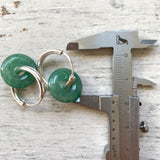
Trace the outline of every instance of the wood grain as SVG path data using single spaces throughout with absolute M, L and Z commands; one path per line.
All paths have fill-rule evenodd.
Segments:
M 158 39 L 157 45 L 160 44 L 160 0 L 136 0 L 132 1 L 124 0 L 77 0 L 73 1 L 67 0 L 32 0 L 24 0 L 17 3 L 12 0 L 0 0 L 1 9 L 0 24 L 0 64 L 8 56 L 15 53 L 21 53 L 26 54 L 37 60 L 43 52 L 49 49 L 59 48 L 64 50 L 68 42 L 90 35 L 108 30 L 113 30 L 130 29 L 139 30 L 139 34 L 141 38 L 145 38 Z M 105 145 L 109 142 L 109 126 L 107 114 L 98 111 L 74 104 L 63 104 L 56 101 L 51 97 L 48 91 L 42 103 L 36 107 L 30 108 L 20 107 L 12 98 L 9 87 L 3 81 L 0 77 L 0 160 L 83 160 L 104 160 L 103 150 Z M 160 51 L 158 46 L 152 49 L 138 50 L 133 50 L 133 75 L 138 77 L 150 79 L 157 84 L 154 88 L 139 88 L 138 94 L 143 105 L 140 108 L 140 120 L 148 120 L 150 127 L 149 133 L 144 134 L 140 133 L 140 160 L 159 160 L 160 154 L 160 79 Z M 74 64 L 75 70 L 82 79 L 83 87 L 83 94 L 106 95 L 112 93 L 112 87 L 111 60 L 112 50 L 101 49 L 101 50 L 79 52 L 81 51 L 68 52 L 72 59 Z M 45 71 L 47 78 L 54 69 L 61 67 L 70 67 L 64 56 L 60 56 L 52 56 L 46 60 Z M 35 89 L 33 94 L 31 88 L 24 91 L 24 95 L 28 96 L 27 98 L 34 101 L 39 90 Z

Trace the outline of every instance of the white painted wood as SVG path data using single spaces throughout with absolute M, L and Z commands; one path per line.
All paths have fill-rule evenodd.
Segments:
M 28 55 L 37 60 L 44 51 L 50 49 L 57 48 L 65 50 L 66 44 L 70 41 L 107 30 L 134 29 L 138 29 L 140 37 L 147 38 L 158 39 L 160 44 L 160 0 L 136 0 L 132 1 L 124 0 L 50 0 L 24 0 L 19 2 L 16 9 L 13 0 L 0 0 L 0 7 L 4 6 L 1 13 L 0 20 L 0 64 L 8 56 L 14 53 L 23 53 Z M 18 106 L 11 96 L 9 87 L 3 81 L 0 77 L 0 160 L 83 160 L 104 160 L 103 149 L 108 142 L 109 131 L 108 118 L 107 114 L 80 106 L 73 104 L 63 104 L 56 101 L 50 96 L 48 91 L 43 101 L 39 106 L 31 108 L 25 108 Z M 141 133 L 140 144 L 140 160 L 159 160 L 160 154 L 160 80 L 160 60 L 159 47 L 153 49 L 139 50 L 133 51 L 133 75 L 152 80 L 157 84 L 153 89 L 147 88 L 137 90 L 143 105 L 140 109 L 140 119 L 149 121 L 150 127 L 150 132 L 146 134 Z M 83 84 L 83 94 L 92 94 L 99 95 L 112 94 L 111 84 L 111 51 L 103 49 L 95 51 L 69 52 L 75 66 L 75 70 L 81 77 Z M 65 58 L 61 56 L 52 56 L 46 60 L 45 72 L 47 76 L 56 68 L 61 67 L 70 67 Z M 30 89 L 24 92 L 30 94 L 28 97 L 35 101 L 37 90 L 32 93 Z

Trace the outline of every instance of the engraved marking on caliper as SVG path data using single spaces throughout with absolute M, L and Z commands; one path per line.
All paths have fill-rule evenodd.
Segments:
M 121 37 L 119 36 L 121 35 L 117 35 L 116 37 L 116 41 L 117 45 L 121 45 L 126 44 L 128 45 L 128 41 L 125 39 Z

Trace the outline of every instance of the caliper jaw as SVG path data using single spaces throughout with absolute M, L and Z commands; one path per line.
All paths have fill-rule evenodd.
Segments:
M 112 95 L 104 96 L 88 95 L 82 95 L 75 103 L 91 108 L 96 109 L 100 111 L 106 112 L 109 116 L 110 115 L 111 103 L 110 105 L 113 96 Z
M 132 48 L 136 48 L 138 49 L 142 48 L 146 48 L 154 46 L 154 44 L 158 41 L 156 40 L 149 39 L 139 40 L 138 33 L 137 31 L 106 31 L 101 33 L 100 33 L 83 38 L 73 41 L 68 44 L 67 45 L 66 49 L 69 50 L 77 50 L 92 49 L 96 49 L 114 47 L 116 44 L 121 45 L 128 45 Z M 130 42 L 127 40 L 125 39 L 129 39 L 130 37 L 132 42 Z M 114 38 L 115 37 L 117 38 Z
M 145 79 L 137 78 L 138 77 L 133 77 L 133 95 L 136 96 L 137 96 L 137 90 L 138 86 L 147 87 L 152 87 L 157 84 L 155 84 L 155 83 L 149 80 Z M 149 130 L 149 126 L 147 121 L 141 121 L 140 125 L 139 126 L 139 130 L 140 128 L 142 132 L 147 133 Z
M 113 96 L 111 95 L 105 96 L 89 95 L 82 95 L 75 103 L 91 108 L 106 112 L 106 113 L 110 114 L 109 110 L 110 110 L 107 104 L 108 104 L 110 100 L 109 99 Z M 133 96 L 137 96 L 137 90 L 138 86 L 148 87 L 152 87 L 157 84 L 155 84 L 155 83 L 149 80 L 135 77 L 131 78 L 133 79 L 133 86 L 132 88 L 133 92 Z M 102 102 L 106 101 L 106 104 Z
M 155 83 L 150 80 L 140 78 L 134 77 L 133 78 L 133 87 L 132 88 L 134 97 L 135 96 L 137 96 L 137 90 L 138 86 L 147 87 L 152 87 L 157 84 L 155 84 Z
M 154 44 L 158 41 L 156 40 L 141 40 L 141 47 L 138 48 L 146 48 L 150 47 L 155 46 Z

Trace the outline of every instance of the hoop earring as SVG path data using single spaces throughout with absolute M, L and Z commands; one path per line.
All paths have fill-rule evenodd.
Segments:
M 33 106 L 37 105 L 38 104 L 42 101 L 45 91 L 45 86 L 43 81 L 40 75 L 37 71 L 37 66 L 33 60 L 29 56 L 22 54 L 14 54 L 9 56 L 3 61 L 3 62 L 1 66 L 1 75 L 4 81 L 11 87 L 11 91 L 14 98 L 20 105 Z M 20 97 L 17 89 L 24 88 L 25 88 L 31 85 L 35 80 L 35 79 L 37 80 L 40 92 L 39 97 L 40 98 L 38 102 L 34 104 L 28 104 L 25 100 Z
M 73 68 L 73 64 L 69 56 L 64 52 L 60 50 L 51 50 L 43 53 L 39 59 L 38 64 L 38 70 L 42 77 L 43 77 L 43 81 L 45 82 L 46 86 L 49 90 L 52 96 L 57 100 L 61 102 L 66 103 L 74 102 L 80 97 L 82 90 L 82 83 L 80 78 L 77 73 L 75 73 Z M 61 68 L 56 70 L 52 73 L 47 81 L 43 74 L 43 63 L 47 56 L 51 55 L 52 54 L 64 55 L 68 60 L 70 64 L 71 68 L 71 70 L 66 68 Z
M 11 86 L 11 91 L 14 98 L 17 102 L 19 104 L 22 106 L 22 105 L 29 106 L 34 106 L 40 103 L 42 100 L 44 96 L 45 90 L 45 86 L 40 74 L 33 68 L 28 66 L 24 66 L 17 69 L 20 71 L 24 71 L 28 72 L 33 75 L 36 80 L 37 81 L 40 92 L 39 93 L 39 98 L 38 102 L 34 103 L 35 104 L 31 104 L 27 103 L 24 99 L 22 99 L 18 92 L 16 88 L 12 87 Z

